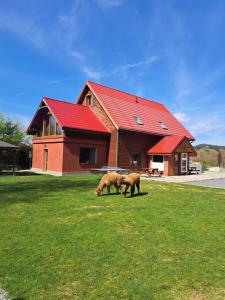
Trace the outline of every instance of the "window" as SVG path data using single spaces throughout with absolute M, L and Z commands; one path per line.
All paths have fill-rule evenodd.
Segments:
M 164 162 L 163 156 L 161 155 L 153 155 L 153 161 L 152 159 L 153 162 L 162 163 Z
M 139 125 L 145 125 L 143 123 L 137 116 L 133 116 L 133 120 Z
M 62 135 L 63 133 L 62 127 L 57 123 L 56 124 L 56 134 L 58 135 Z
M 54 135 L 55 133 L 55 119 L 51 114 L 49 118 L 50 120 L 50 135 Z
M 87 95 L 86 98 L 86 105 L 87 105 L 91 106 L 92 104 L 92 95 Z
M 141 163 L 141 154 L 139 153 L 134 153 L 132 154 L 131 155 L 131 163 L 137 165 L 139 165 L 140 167 Z
M 97 160 L 97 153 L 96 148 L 80 148 L 80 153 L 79 162 L 83 164 L 96 164 Z
M 168 130 L 167 126 L 163 123 L 164 122 L 159 121 L 160 127 L 165 130 Z
M 37 137 L 41 137 L 43 134 L 43 129 L 41 125 L 38 129 L 36 135 L 37 133 Z
M 44 134 L 45 136 L 49 135 L 49 117 L 47 114 L 47 116 L 44 123 L 45 123 L 44 126 L 45 127 Z
M 181 171 L 182 173 L 186 173 L 187 171 L 188 157 L 187 153 L 181 153 Z

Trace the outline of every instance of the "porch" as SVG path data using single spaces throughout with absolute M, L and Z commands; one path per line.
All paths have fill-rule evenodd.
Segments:
M 190 157 L 198 155 L 188 139 L 186 137 L 172 136 L 164 136 L 159 142 L 149 149 L 147 153 L 148 155 L 148 162 L 149 170 L 158 170 L 158 172 L 166 176 L 186 175 L 192 172 L 196 171 L 197 174 L 197 168 L 191 167 L 190 162 Z

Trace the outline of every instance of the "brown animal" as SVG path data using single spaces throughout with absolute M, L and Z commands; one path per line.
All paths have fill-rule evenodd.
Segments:
M 119 174 L 115 172 L 111 172 L 106 174 L 102 177 L 98 186 L 96 189 L 96 195 L 98 196 L 102 193 L 104 188 L 107 187 L 108 195 L 110 192 L 110 188 L 113 184 L 115 187 L 118 194 L 121 189 L 122 180 L 122 176 Z
M 125 178 L 122 178 L 122 184 L 126 185 L 125 191 L 124 194 L 126 196 L 127 191 L 130 186 L 131 188 L 131 196 L 133 196 L 135 191 L 135 186 L 137 187 L 138 193 L 139 195 L 140 191 L 140 174 L 136 173 L 132 173 L 128 174 Z

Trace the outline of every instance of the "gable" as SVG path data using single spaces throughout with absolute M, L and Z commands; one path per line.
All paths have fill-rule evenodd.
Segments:
M 191 143 L 186 139 L 182 141 L 175 150 L 176 152 L 181 153 L 191 153 L 191 154 L 196 156 L 197 154 L 196 150 L 194 148 L 191 144 Z
M 150 154 L 157 154 L 170 155 L 174 153 L 175 152 L 181 153 L 181 152 L 185 153 L 189 153 L 193 155 L 196 155 L 196 151 L 195 150 L 188 139 L 186 137 L 174 136 L 165 136 L 157 142 L 151 147 L 149 148 L 147 153 Z

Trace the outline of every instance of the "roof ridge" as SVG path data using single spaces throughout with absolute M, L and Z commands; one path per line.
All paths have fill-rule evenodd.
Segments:
M 91 83 L 96 84 L 101 86 L 107 88 L 123 93 L 137 98 L 140 98 L 141 100 L 153 102 L 157 104 L 161 105 L 166 108 L 164 105 L 164 104 L 161 103 L 154 100 L 147 99 L 137 95 L 129 93 L 125 91 L 119 90 L 121 89 L 114 88 L 101 84 L 95 82 L 90 80 L 87 80 L 87 84 L 88 82 Z
M 78 103 L 74 103 L 63 100 L 51 98 L 44 96 L 43 99 L 47 99 L 55 101 L 64 103 L 72 105 L 76 105 L 81 106 L 87 108 L 88 108 L 88 106 L 84 106 L 84 105 Z
M 45 100 L 44 99 L 54 100 L 53 101 L 61 102 L 73 105 L 77 103 L 73 103 L 68 101 L 58 99 L 50 98 L 45 96 L 41 99 Z

